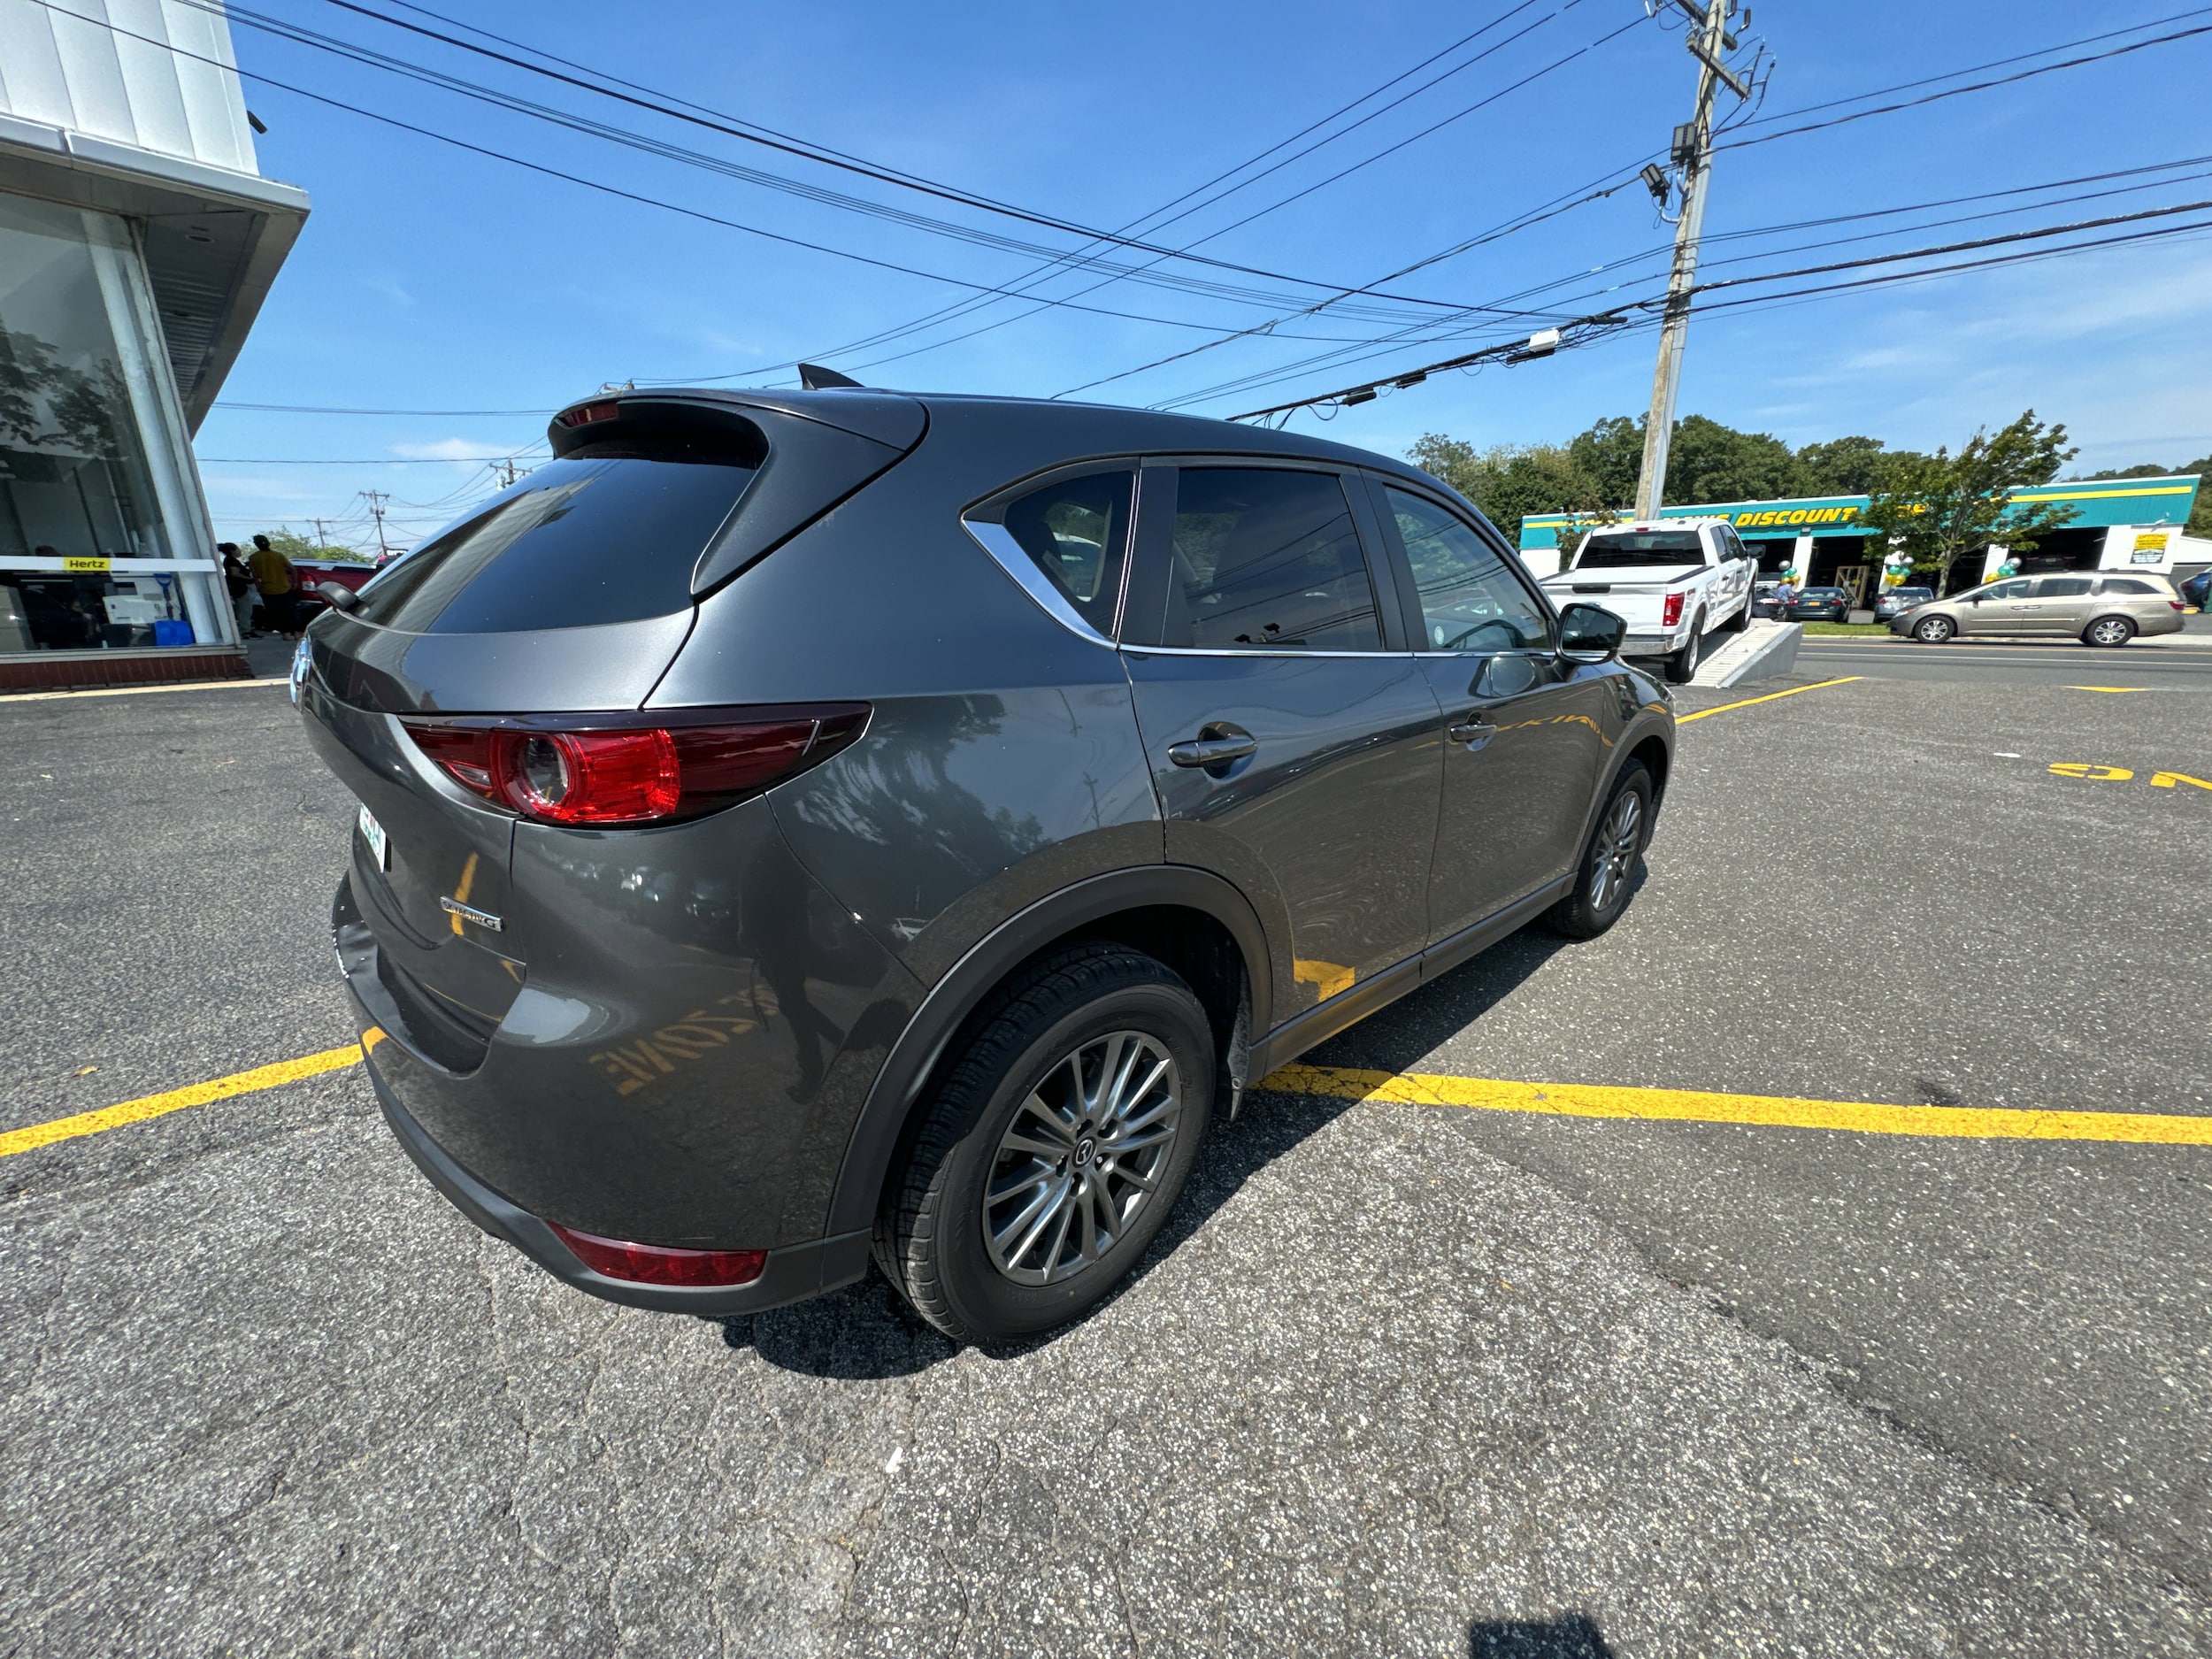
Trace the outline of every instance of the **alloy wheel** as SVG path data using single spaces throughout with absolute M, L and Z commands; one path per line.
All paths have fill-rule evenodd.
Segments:
M 1089 1040 L 1055 1064 L 1020 1104 L 1001 1140 L 985 1186 L 980 1224 L 992 1263 L 1009 1279 L 1027 1285 L 1053 1284 L 1094 1265 L 1118 1245 L 1156 1191 L 1178 1133 L 1183 1100 L 1178 1067 L 1161 1041 L 1139 1031 L 1121 1031 Z
M 1608 910 L 1626 885 L 1631 867 L 1640 849 L 1643 822 L 1642 797 L 1633 790 L 1624 789 L 1609 809 L 1594 844 L 1590 873 L 1590 902 L 1598 910 Z
M 2092 625 L 2089 633 L 2091 642 L 2099 646 L 2117 646 L 2126 642 L 2133 631 L 2129 624 L 2118 618 L 2108 618 L 2100 619 Z

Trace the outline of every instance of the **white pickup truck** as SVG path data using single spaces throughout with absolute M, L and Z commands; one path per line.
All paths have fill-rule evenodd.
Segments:
M 1562 571 L 1540 581 L 1558 605 L 1577 602 L 1594 603 L 1621 617 L 1629 626 L 1623 655 L 1664 657 L 1666 678 L 1673 683 L 1688 682 L 1706 652 L 1706 637 L 1717 632 L 1740 632 L 1749 622 L 1757 560 L 1744 547 L 1725 518 L 1674 518 L 1606 526 L 1587 532 Z

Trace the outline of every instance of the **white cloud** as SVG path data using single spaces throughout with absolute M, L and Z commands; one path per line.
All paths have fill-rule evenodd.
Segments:
M 406 458 L 478 461 L 501 458 L 513 453 L 513 448 L 457 437 L 449 437 L 427 442 L 396 443 L 393 447 L 397 455 Z

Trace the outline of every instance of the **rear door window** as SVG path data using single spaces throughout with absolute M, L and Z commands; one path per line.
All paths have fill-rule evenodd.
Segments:
M 1341 481 L 1335 473 L 1250 467 L 1192 467 L 1179 470 L 1171 533 L 1171 565 L 1162 644 L 1217 651 L 1257 650 L 1372 652 L 1383 649 L 1375 591 Z
M 494 633 L 560 628 L 629 621 L 680 611 L 692 603 L 692 576 L 700 557 L 729 518 L 757 468 L 729 458 L 583 451 L 545 465 L 388 569 L 363 589 L 358 618 L 396 630 L 419 633 Z
M 2055 577 L 2043 579 L 2036 588 L 2036 597 L 2047 599 L 2086 596 L 2091 591 L 2091 579 L 2086 577 Z
M 1103 637 L 1112 635 L 1120 591 L 1130 518 L 1133 470 L 1125 468 L 1051 482 L 1007 504 L 1000 519 L 1009 535 L 1090 626 Z

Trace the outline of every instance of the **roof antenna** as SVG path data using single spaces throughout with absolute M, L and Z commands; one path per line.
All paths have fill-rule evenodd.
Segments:
M 841 388 L 861 388 L 862 383 L 833 370 L 817 365 L 800 363 L 798 366 L 803 389 L 812 390 Z

